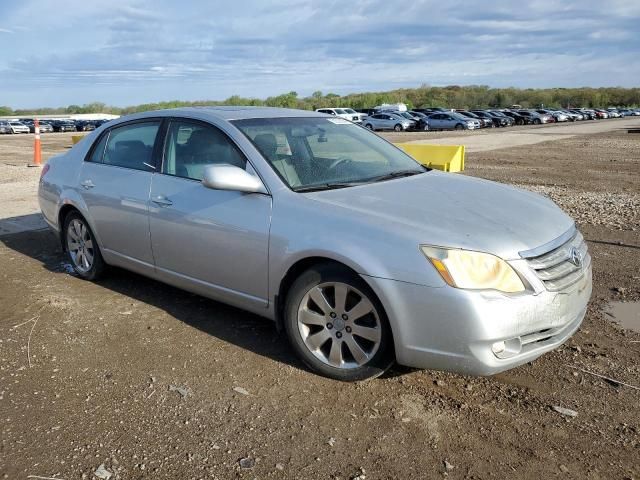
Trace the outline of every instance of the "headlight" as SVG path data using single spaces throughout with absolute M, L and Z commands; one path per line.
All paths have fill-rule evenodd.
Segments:
M 521 292 L 525 290 L 523 282 L 510 265 L 500 258 L 490 254 L 466 250 L 441 248 L 428 246 L 421 246 L 422 253 L 429 259 L 446 283 L 453 287 L 464 289 L 492 289 L 507 293 Z

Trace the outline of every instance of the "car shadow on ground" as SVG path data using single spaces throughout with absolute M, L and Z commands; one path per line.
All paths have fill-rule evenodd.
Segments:
M 291 349 L 284 332 L 278 332 L 274 323 L 269 320 L 245 311 L 171 286 L 149 278 L 120 268 L 110 267 L 104 278 L 94 283 L 99 286 L 162 310 L 182 322 L 219 339 L 273 360 L 301 370 L 310 371 L 297 357 Z M 73 270 L 61 248 L 59 240 L 52 230 L 47 228 L 7 234 L 0 233 L 0 243 L 18 253 L 37 260 L 49 271 L 63 275 L 74 276 Z M 395 364 L 383 374 L 383 378 L 398 377 L 416 371 L 416 369 Z
M 118 268 L 109 268 L 106 277 L 94 283 L 101 287 L 131 298 L 164 311 L 176 319 L 224 341 L 271 359 L 300 369 L 307 370 L 291 350 L 284 334 L 279 334 L 273 322 L 242 310 L 184 291 L 146 277 Z M 38 260 L 46 270 L 64 275 L 73 275 L 55 234 L 49 230 L 36 230 L 0 235 L 0 243 L 18 253 Z

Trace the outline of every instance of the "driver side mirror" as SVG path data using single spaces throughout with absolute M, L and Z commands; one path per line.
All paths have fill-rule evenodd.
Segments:
M 247 193 L 258 193 L 267 194 L 267 191 L 260 179 L 252 175 L 245 170 L 236 166 L 225 164 L 214 164 L 206 167 L 203 175 L 202 184 L 209 189 L 237 191 Z

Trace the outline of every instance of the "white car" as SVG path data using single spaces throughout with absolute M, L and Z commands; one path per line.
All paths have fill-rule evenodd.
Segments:
M 20 122 L 14 121 L 10 121 L 9 125 L 13 134 L 26 133 L 30 133 L 29 127 Z
M 356 116 L 360 119 L 358 120 L 352 120 L 357 123 L 364 121 L 364 119 L 368 116 L 364 113 L 358 112 L 353 109 L 349 108 L 345 108 L 342 110 L 345 110 L 349 115 Z
M 323 113 L 335 116 L 357 123 L 361 123 L 362 119 L 361 114 L 351 109 L 339 108 L 321 108 L 316 110 L 316 112 Z

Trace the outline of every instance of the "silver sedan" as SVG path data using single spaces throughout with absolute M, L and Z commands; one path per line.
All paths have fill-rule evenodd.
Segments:
M 563 343 L 581 324 L 591 292 L 591 264 L 585 243 L 572 220 L 547 198 L 502 184 L 425 169 L 402 151 L 362 127 L 340 118 L 304 111 L 262 108 L 219 107 L 156 111 L 125 117 L 101 126 L 66 153 L 52 158 L 43 168 L 38 197 L 46 221 L 56 233 L 77 275 L 91 281 L 103 275 L 107 265 L 119 266 L 190 291 L 251 311 L 271 320 L 286 333 L 295 352 L 312 370 L 336 379 L 352 381 L 376 377 L 395 361 L 409 366 L 483 375 L 499 372 L 530 361 Z
M 414 127 L 416 123 L 415 121 L 408 119 L 398 114 L 391 112 L 379 112 L 368 116 L 364 121 L 364 126 L 371 130 L 393 130 L 398 132 L 408 130 Z
M 479 120 L 466 117 L 456 112 L 436 112 L 428 117 L 429 127 L 434 130 L 447 130 L 480 129 L 480 122 Z

